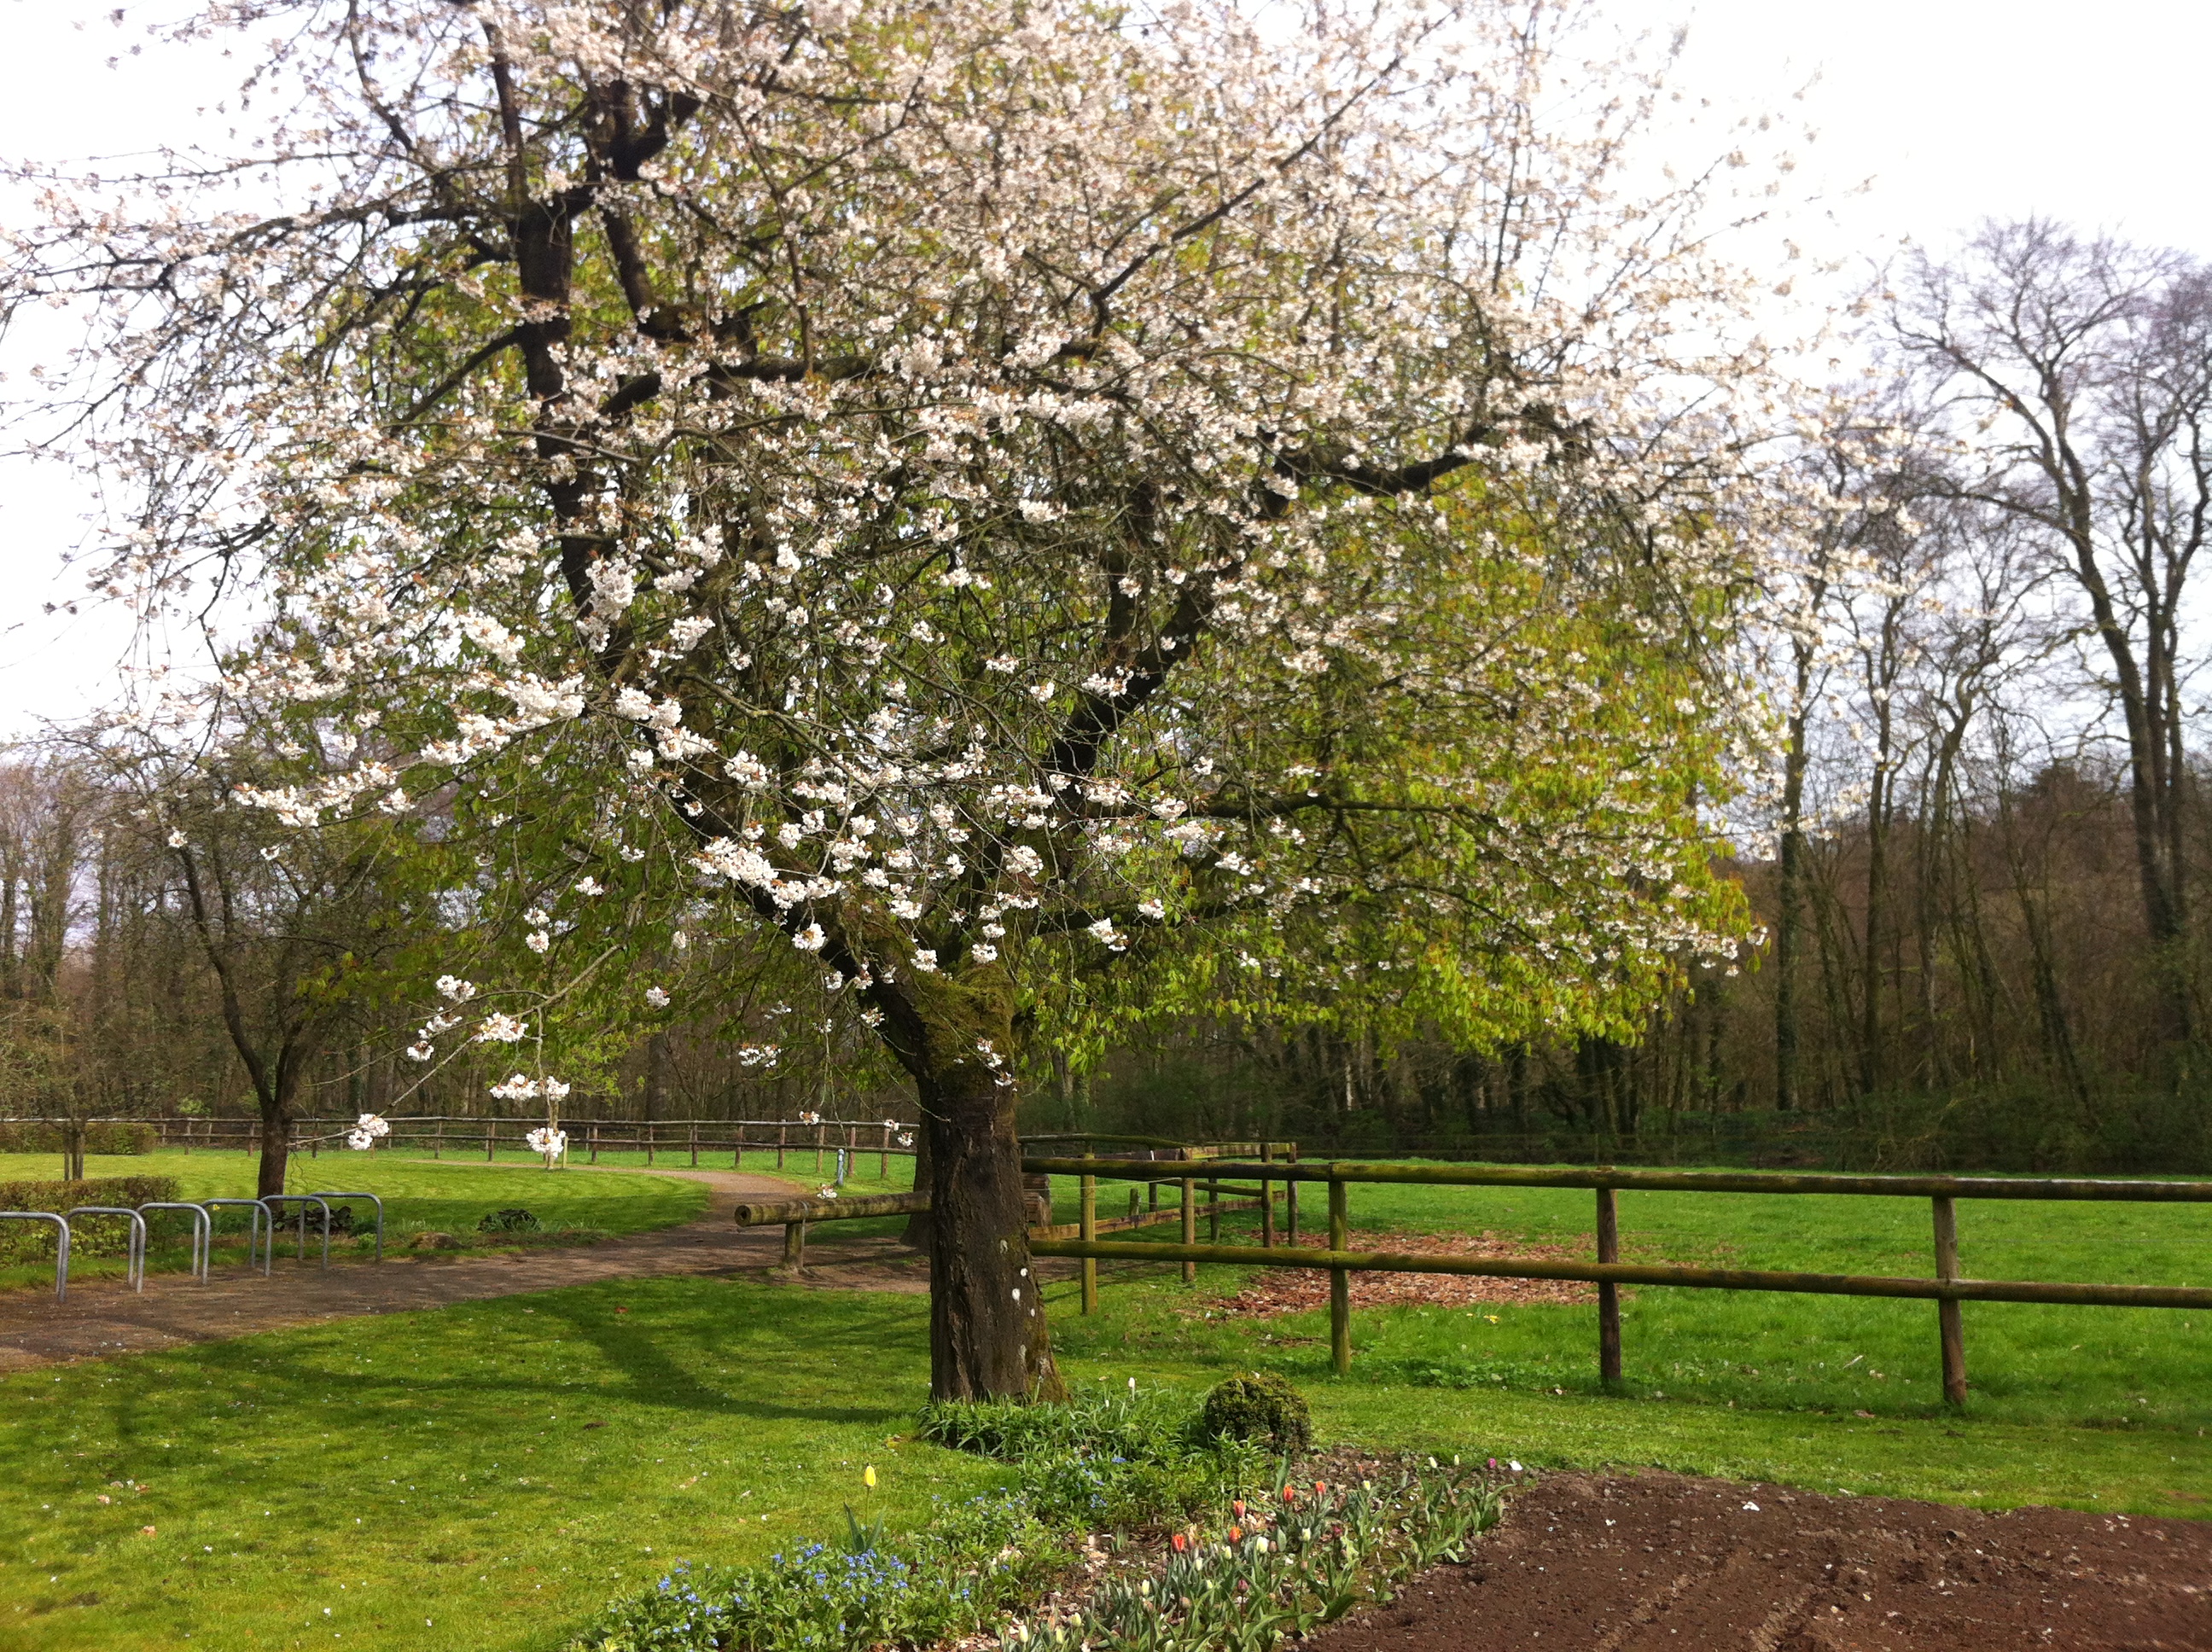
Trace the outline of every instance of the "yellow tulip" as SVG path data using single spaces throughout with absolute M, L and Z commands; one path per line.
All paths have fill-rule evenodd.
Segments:
M 877 1485 L 877 1478 L 875 1467 L 872 1464 L 866 1467 L 863 1478 L 865 1485 L 872 1489 Z

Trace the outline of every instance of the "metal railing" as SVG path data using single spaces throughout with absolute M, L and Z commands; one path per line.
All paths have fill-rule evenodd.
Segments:
M 1330 1242 L 1322 1249 L 1274 1245 L 1264 1230 L 1261 1246 L 1195 1244 L 1188 1193 L 1182 1244 L 1100 1241 L 1091 1219 L 1097 1179 L 1162 1181 L 1157 1167 L 1098 1157 L 1025 1159 L 1025 1174 L 1079 1177 L 1086 1219 L 1077 1238 L 1033 1240 L 1032 1254 L 1081 1260 L 1083 1312 L 1097 1306 L 1096 1266 L 1100 1260 L 1182 1262 L 1188 1280 L 1200 1262 L 1319 1269 L 1330 1273 L 1332 1357 L 1340 1374 L 1351 1365 L 1349 1277 L 1353 1271 L 1375 1271 L 1581 1281 L 1599 1286 L 1599 1354 L 1601 1381 L 1611 1386 L 1622 1377 L 1618 1288 L 1632 1285 L 1929 1300 L 1936 1303 L 1943 1388 L 1949 1403 L 1963 1405 L 1967 1390 L 1960 1303 L 1974 1301 L 2212 1309 L 2212 1287 L 1969 1279 L 1960 1273 L 1955 1201 L 1966 1199 L 2212 1203 L 2212 1182 L 1743 1172 L 1323 1163 L 1213 1163 L 1212 1175 L 1327 1184 Z M 1923 1197 L 1931 1200 L 1936 1272 L 1933 1278 L 1626 1263 L 1619 1260 L 1618 1192 L 1639 1191 Z M 1595 1190 L 1595 1260 L 1589 1262 L 1450 1257 L 1350 1249 L 1347 1187 L 1357 1184 L 1577 1188 Z

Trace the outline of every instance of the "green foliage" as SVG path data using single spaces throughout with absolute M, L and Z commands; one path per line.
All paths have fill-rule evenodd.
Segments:
M 135 1207 L 143 1203 L 178 1200 L 177 1181 L 156 1175 L 65 1180 L 0 1181 L 0 1209 L 61 1213 L 78 1206 L 91 1205 Z M 70 1224 L 71 1259 L 125 1254 L 131 1225 L 125 1217 L 101 1216 L 75 1218 Z M 52 1259 L 58 1236 L 50 1224 L 0 1223 L 0 1264 L 35 1263 Z M 181 1214 L 170 1213 L 178 1221 L 191 1219 Z M 163 1213 L 147 1218 L 150 1224 Z
M 88 1154 L 132 1156 L 153 1152 L 158 1145 L 158 1133 L 151 1124 L 126 1121 L 106 1121 L 87 1124 L 83 1128 L 82 1150 Z M 57 1153 L 63 1150 L 64 1132 L 59 1124 L 34 1121 L 0 1122 L 0 1153 Z
M 1072 1616 L 1041 1625 L 1017 1622 L 1000 1633 L 1000 1652 L 1266 1652 L 1285 1637 L 1312 1635 L 1366 1598 L 1390 1599 L 1392 1585 L 1444 1560 L 1462 1559 L 1470 1540 L 1495 1522 L 1501 1509 L 1498 1491 L 1471 1473 L 1438 1467 L 1432 1458 L 1425 1472 L 1408 1471 L 1380 1485 L 1366 1480 L 1354 1487 L 1281 1483 L 1265 1506 L 1237 1504 L 1237 1523 L 1216 1540 L 1176 1541 L 1161 1574 L 1112 1577 Z
M 506 1207 L 487 1213 L 477 1224 L 478 1230 L 483 1232 L 513 1233 L 541 1231 L 544 1224 L 528 1209 L 520 1207 Z
M 1217 1385 L 1208 1394 L 1201 1413 L 1200 1427 L 1210 1436 L 1267 1442 L 1280 1454 L 1304 1451 L 1311 1442 L 1310 1416 L 1306 1402 L 1288 1381 L 1277 1374 L 1255 1371 L 1232 1376 Z

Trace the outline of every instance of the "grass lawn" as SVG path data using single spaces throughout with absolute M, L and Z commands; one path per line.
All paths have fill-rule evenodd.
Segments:
M 795 1291 L 742 1280 L 633 1280 L 304 1329 L 0 1378 L 0 1649 L 317 1645 L 544 1652 L 604 1600 L 684 1558 L 743 1562 L 842 1526 L 844 1503 L 902 1527 L 925 1519 L 932 1496 L 969 1497 L 1000 1481 L 992 1465 L 902 1440 L 927 1388 L 927 1301 L 908 1296 Z M 1323 1441 L 1514 1458 L 1533 1466 L 1654 1465 L 1839 1490 L 1999 1506 L 2032 1501 L 2137 1514 L 2212 1515 L 2212 1400 L 2202 1378 L 2212 1345 L 2203 1315 L 1966 1305 L 1972 1403 L 1954 1417 L 1936 1400 L 1933 1311 L 1925 1304 L 1644 1290 L 1626 1303 L 1626 1394 L 1595 1391 L 1594 1310 L 1577 1306 L 1361 1312 L 1352 1377 L 1330 1376 L 1322 1315 L 1260 1321 L 1206 1317 L 1246 1271 L 1209 1267 L 1192 1291 L 1162 1268 L 1109 1269 L 1099 1315 L 1079 1316 L 1072 1283 L 1046 1291 L 1070 1376 L 1200 1386 L 1254 1363 L 1283 1371 L 1308 1392 Z M 1624 1195 L 1628 1254 L 1903 1272 L 1927 1268 L 1924 1203 L 1749 1196 Z M 1971 1205 L 1960 1212 L 1966 1266 L 1979 1273 L 2198 1283 L 2212 1277 L 2212 1213 L 2184 1207 Z M 1588 1231 L 1586 1193 L 1354 1189 L 1354 1219 L 1379 1230 L 1468 1225 L 1569 1242 Z M 652 1186 L 657 1177 L 571 1175 L 548 1182 Z M 453 1176 L 463 1166 L 379 1160 L 380 1169 Z
M 671 1177 L 572 1170 L 548 1173 L 533 1162 L 487 1165 L 452 1159 L 435 1161 L 350 1153 L 314 1160 L 295 1157 L 288 1186 L 293 1192 L 371 1191 L 385 1200 L 387 1253 L 416 1230 L 442 1230 L 471 1237 L 484 1214 L 510 1206 L 528 1208 L 550 1229 L 567 1227 L 622 1233 L 677 1225 L 696 1218 L 708 1201 L 702 1184 Z M 175 1177 L 182 1200 L 252 1196 L 256 1163 L 248 1154 L 167 1151 L 134 1156 L 89 1156 L 86 1163 L 88 1176 L 159 1175 Z M 173 1213 L 158 1218 L 149 1267 L 179 1271 L 186 1266 L 185 1218 Z M 0 1154 L 0 1180 L 53 1178 L 58 1172 L 55 1155 Z M 52 1262 L 0 1268 L 0 1286 L 51 1284 Z M 121 1259 L 72 1256 L 72 1278 L 120 1273 Z M 225 1212 L 222 1215 L 241 1259 L 246 1212 Z M 310 1255 L 320 1244 L 315 1218 L 310 1218 Z M 365 1220 L 373 1212 L 363 1204 L 356 1214 Z
M 544 1647 L 622 1587 L 656 1576 L 678 1557 L 746 1560 L 841 1521 L 842 1503 L 906 1527 L 924 1518 L 932 1496 L 969 1497 L 1002 1482 L 1004 1469 L 926 1445 L 898 1443 L 927 1388 L 927 1301 L 688 1278 L 626 1281 L 306 1329 L 0 1378 L 0 1649 L 173 1648 L 189 1637 L 226 1648 L 334 1645 L 485 1651 Z M 872 1494 L 860 1479 L 871 1462 L 880 1478 Z
M 1624 1380 L 1628 1394 L 1788 1411 L 1872 1412 L 1878 1417 L 1935 1415 L 1942 1409 L 1934 1304 L 1838 1297 L 1644 1288 L 1623 1293 Z M 1983 1420 L 2092 1428 L 2176 1430 L 2193 1439 L 2212 1423 L 2212 1312 L 1967 1303 L 1964 1310 L 1972 1414 Z M 1935 1266 L 1927 1200 L 1832 1196 L 1623 1193 L 1619 1196 L 1624 1258 L 1817 1271 L 1931 1275 Z M 1356 1369 L 1363 1378 L 1470 1393 L 1598 1394 L 1594 1306 L 1532 1305 L 1484 1309 L 1357 1310 L 1352 1321 Z M 1978 1277 L 2200 1285 L 2212 1284 L 2212 1206 L 1960 1200 L 1962 1268 Z M 1364 1187 L 1350 1189 L 1352 1225 L 1365 1234 L 1472 1230 L 1590 1248 L 1595 1195 L 1582 1190 Z M 1300 1382 L 1328 1374 L 1327 1315 L 1194 1322 L 1182 1315 L 1182 1286 L 1159 1279 L 1107 1289 L 1099 1334 L 1188 1351 L 1212 1363 L 1260 1357 Z M 1303 1191 L 1303 1243 L 1326 1242 L 1325 1193 Z M 1224 1242 L 1249 1242 L 1256 1220 L 1224 1218 Z M 1127 1193 L 1100 1183 L 1101 1215 L 1123 1212 Z M 1074 1186 L 1054 1186 L 1055 1211 L 1073 1220 Z M 1113 1236 L 1172 1242 L 1171 1225 Z

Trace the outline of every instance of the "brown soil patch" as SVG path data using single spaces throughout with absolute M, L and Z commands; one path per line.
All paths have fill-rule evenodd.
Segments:
M 742 1200 L 787 1195 L 787 1183 L 732 1172 L 668 1169 L 652 1173 L 708 1183 L 710 1206 L 702 1218 L 685 1226 L 617 1237 L 594 1245 L 497 1253 L 388 1253 L 383 1264 L 334 1256 L 329 1269 L 295 1261 L 281 1244 L 272 1276 L 239 1266 L 219 1269 L 204 1284 L 181 1272 L 151 1273 L 142 1293 L 108 1278 L 72 1283 L 63 1303 L 41 1287 L 0 1291 L 0 1371 L 154 1350 L 359 1315 L 410 1311 L 617 1278 L 677 1275 L 744 1275 L 811 1288 L 927 1291 L 927 1260 L 888 1237 L 838 1240 L 836 1224 L 816 1227 L 809 1239 L 806 1273 L 795 1282 L 780 1270 L 784 1233 L 781 1226 L 740 1229 L 732 1220 L 732 1207 Z M 636 1174 L 599 1168 L 593 1174 Z
M 1576 1281 L 1375 1272 L 1351 1273 L 1348 1291 L 1352 1308 L 1589 1303 L 1595 1300 L 1595 1286 Z M 1355 1249 L 1429 1255 L 1525 1260 L 1585 1260 L 1594 1254 L 1594 1244 L 1547 1245 L 1502 1238 L 1486 1230 L 1473 1236 L 1398 1234 L 1354 1236 L 1371 1241 L 1353 1245 Z M 1235 1295 L 1203 1310 L 1212 1314 L 1270 1317 L 1326 1309 L 1329 1299 L 1329 1276 L 1315 1269 L 1270 1269 Z
M 1750 1652 L 2002 1652 L 2031 1648 L 2101 1652 L 2212 1648 L 2212 1523 L 2026 1508 L 1996 1514 L 1910 1501 L 1829 1496 L 1656 1473 L 1621 1477 L 1549 1476 L 1514 1495 L 1502 1524 L 1477 1545 L 1468 1564 L 1439 1567 L 1408 1583 L 1393 1603 L 1364 1608 L 1310 1643 L 1313 1652 L 1480 1652 L 1527 1647 L 1571 1652 L 1656 1652 L 1656 1649 L 1744 1649 Z

